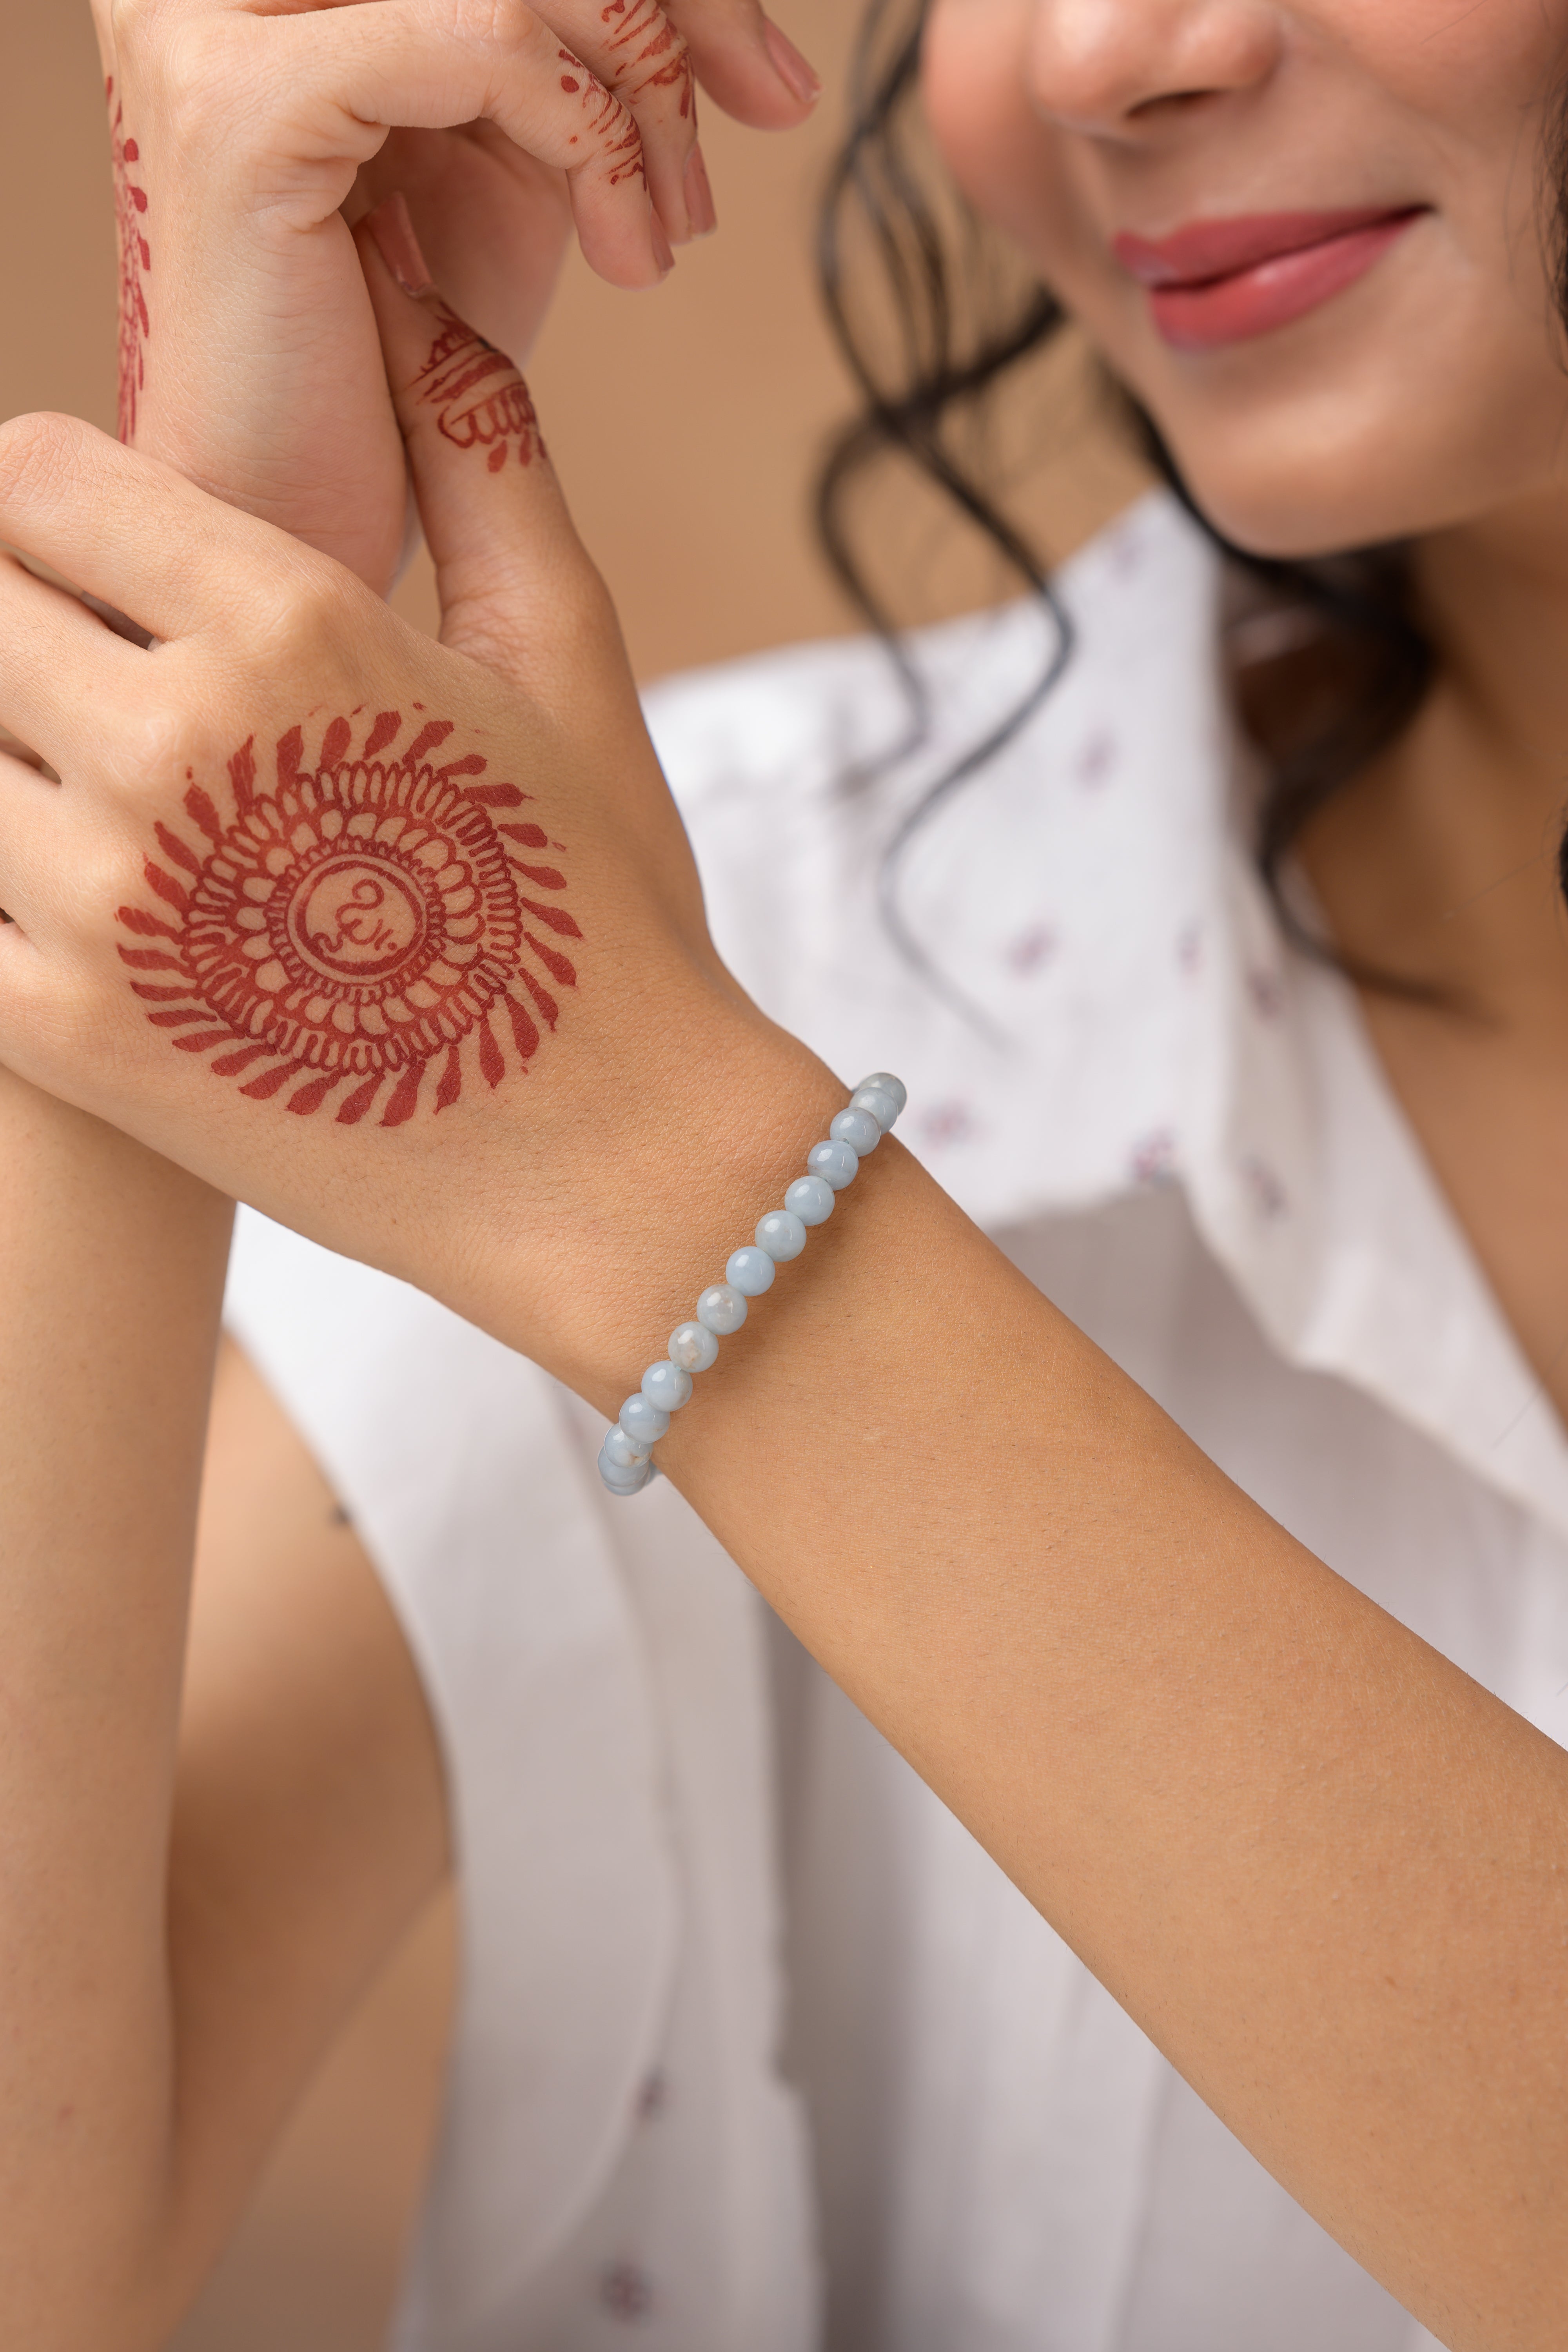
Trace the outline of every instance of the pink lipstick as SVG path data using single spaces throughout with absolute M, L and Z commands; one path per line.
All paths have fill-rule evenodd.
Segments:
M 1115 257 L 1148 290 L 1156 331 L 1174 349 L 1211 351 L 1265 333 L 1308 314 L 1359 279 L 1426 210 L 1426 206 L 1384 207 L 1249 215 L 1193 223 L 1157 241 L 1125 233 L 1112 240 Z

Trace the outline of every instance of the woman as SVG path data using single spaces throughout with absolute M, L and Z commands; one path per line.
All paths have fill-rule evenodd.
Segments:
M 425 392 L 462 346 L 399 215 L 361 235 L 363 257 L 442 582 L 449 648 L 416 646 L 339 572 L 140 462 L 53 426 L 9 433 L 0 478 L 5 534 L 133 617 L 160 642 L 122 645 L 37 584 L 6 580 L 5 714 L 67 780 L 59 794 L 25 773 L 9 802 L 0 1053 L 79 1103 L 320 1238 L 415 1279 L 609 1411 L 843 1091 L 753 1012 L 710 952 L 681 846 L 518 387 L 513 458 L 493 474 Z M 881 1150 L 658 1453 L 729 1551 L 1239 2137 L 1444 2341 L 1544 2344 L 1561 2302 L 1561 1750 L 1345 1580 L 1321 1568 L 1059 1318 L 906 1155 Z M 1107 16 L 1045 5 L 933 18 L 929 85 L 948 154 L 1035 253 L 1152 411 L 1197 500 L 1233 537 L 1281 553 L 1417 535 L 1425 596 L 1446 638 L 1446 670 L 1411 728 L 1327 816 L 1306 859 L 1348 952 L 1391 965 L 1428 907 L 1457 908 L 1464 966 L 1416 974 L 1437 1001 L 1368 995 L 1384 1066 L 1525 1347 L 1546 1368 L 1532 1286 L 1513 1302 L 1518 1199 L 1484 1163 L 1536 1151 L 1551 1086 L 1482 1097 L 1507 1052 L 1483 1059 L 1454 990 L 1462 982 L 1545 1061 L 1563 981 L 1545 897 L 1495 912 L 1474 893 L 1507 870 L 1499 828 L 1538 856 L 1554 787 L 1517 750 L 1552 736 L 1507 590 L 1547 598 L 1560 386 L 1545 273 L 1527 232 L 1555 59 L 1534 11 L 1486 28 L 1195 4 Z M 1420 1613 L 1413 1549 L 1449 1612 L 1433 1630 L 1545 1722 L 1527 1685 L 1552 1650 L 1554 1431 L 1481 1484 L 1514 1433 L 1448 1433 L 1463 1417 L 1465 1352 L 1513 1349 L 1365 1053 L 1344 990 L 1273 938 L 1218 828 L 1222 764 L 1201 687 L 1213 573 L 1170 518 L 1113 544 L 1070 587 L 1084 664 L 1179 777 L 1172 826 L 1145 843 L 1147 919 L 1180 901 L 1163 963 L 1128 960 L 1119 860 L 1158 819 L 1153 793 L 1081 849 L 1068 911 L 1107 908 L 1065 1013 L 1037 1016 L 1058 1099 L 1033 1097 L 1023 1061 L 983 1097 L 973 1024 L 879 959 L 858 906 L 884 835 L 858 814 L 796 822 L 722 746 L 807 706 L 820 741 L 862 673 L 788 667 L 668 705 L 661 731 L 689 761 L 721 934 L 744 948 L 757 810 L 778 898 L 742 968 L 772 1011 L 807 995 L 835 1058 L 860 1021 L 1005 1131 L 987 1213 L 1255 1483 L 1326 1529 Z M 175 1813 L 174 1960 L 161 1931 L 195 1429 L 215 1306 L 220 1220 L 184 1179 L 67 1116 L 18 1097 L 39 1181 L 35 1233 L 50 1274 L 14 1412 L 12 2228 L 26 2231 L 30 2335 L 145 2340 L 222 2226 L 289 2083 L 441 1864 L 440 1780 L 405 1652 L 384 1621 L 286 1680 L 293 1801 L 215 1706 L 206 1736 L 232 1743 Z M 889 2341 L 1395 2342 L 1398 2314 L 1283 2230 L 1250 2279 L 1231 2246 L 1204 2245 L 1192 2123 L 1154 2074 L 1106 2097 L 1087 1979 L 1024 1971 L 1002 2048 L 1032 2063 L 1031 2025 L 1083 2084 L 1080 2113 L 1166 2101 L 1148 2212 L 1108 2216 L 1060 2096 L 1024 2167 L 956 2138 L 890 2184 Z M 247 907 L 396 777 L 544 834 L 573 968 L 502 959 L 542 1022 L 474 1020 L 414 1080 L 362 1041 L 353 1066 L 325 1062 L 327 1011 L 289 1042 L 203 962 L 222 885 L 226 972 Z M 1127 1055 L 1155 982 L 1169 1043 L 1114 1073 L 1141 1114 L 1159 1087 L 1184 1115 L 1143 1163 L 1184 1183 L 1094 1218 L 1113 1181 L 1105 1056 Z M 130 1382 L 148 1321 L 170 1333 L 148 1444 L 116 1464 L 94 1443 L 79 1372 Z M 930 2045 L 910 2112 L 921 2132 L 970 2052 Z M 1069 1144 L 1031 1196 L 1016 1173 L 1049 1123 L 1074 1120 Z M 936 908 L 961 950 L 998 939 L 986 905 Z M 104 1258 L 71 1201 L 108 1197 L 125 1236 Z M 376 1768 L 343 1788 L 341 1693 Z M 948 1925 L 999 1945 L 988 1880 Z M 143 1488 L 128 1570 L 105 1579 L 128 1492 Z M 1068 2283 L 1038 2252 L 1093 2237 L 1096 2262 Z M 979 692 L 1006 629 L 952 656 Z M 1317 1196 L 1302 1203 L 1258 1138 L 1289 1144 Z M 1007 2112 L 1004 2093 L 946 2095 L 950 2119 Z M 1227 254 L 1173 233 L 1227 216 Z M 910 870 L 910 921 L 948 879 Z M 1131 625 L 1090 671 L 1100 614 Z M 1022 823 L 1024 770 L 1002 777 L 1009 823 Z M 1417 1324 L 1399 1362 L 1387 1301 Z M 1169 1009 L 1185 971 L 1204 1019 Z

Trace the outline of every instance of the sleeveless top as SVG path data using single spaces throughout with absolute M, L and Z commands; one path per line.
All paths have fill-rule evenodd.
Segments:
M 409 1289 L 245 1213 L 231 1273 L 230 1320 L 355 1517 L 421 1667 L 445 1748 L 460 1864 L 464 1962 L 442 2137 L 397 2326 L 400 2352 L 582 2352 L 624 2343 L 721 2352 L 1412 2352 L 1433 2342 L 1243 2151 L 933 1796 L 767 1615 L 681 1499 L 662 1481 L 629 1504 L 604 1497 L 591 1469 L 600 1425 L 538 1370 Z M 1019 1263 L 1283 1525 L 1552 1738 L 1568 1735 L 1568 1446 L 1384 1081 L 1346 987 L 1290 951 L 1245 852 L 1247 791 L 1216 677 L 1216 561 L 1180 510 L 1145 499 L 1061 573 L 1078 647 L 1058 688 L 1003 753 L 931 810 L 901 866 L 901 908 L 931 968 L 913 971 L 876 911 L 881 857 L 900 819 L 1028 687 L 1045 650 L 1040 616 L 1021 606 L 927 632 L 917 644 L 938 719 L 927 744 L 850 788 L 845 779 L 899 740 L 902 714 L 879 647 L 855 640 L 793 649 L 655 688 L 648 718 L 697 848 L 717 943 L 745 986 L 847 1078 L 894 1066 L 911 1090 L 900 1134 Z

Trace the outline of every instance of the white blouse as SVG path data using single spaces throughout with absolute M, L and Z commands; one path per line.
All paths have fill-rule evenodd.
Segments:
M 230 1321 L 322 1463 L 388 1584 L 442 1728 L 461 1864 L 465 1964 L 441 2145 L 398 2326 L 400 2352 L 1415 2352 L 1429 2339 L 1243 2151 L 933 1796 L 783 1633 L 668 1485 L 614 1502 L 592 1475 L 600 1424 L 537 1370 L 416 1293 L 246 1215 L 231 1275 Z M 1233 805 L 1246 796 L 1216 678 L 1216 562 L 1173 502 L 1144 499 L 1060 575 L 1079 643 L 1061 684 L 1018 738 L 923 825 L 904 865 L 901 907 L 936 975 L 912 971 L 876 912 L 881 854 L 900 816 L 1028 684 L 1046 642 L 1030 607 L 961 621 L 919 640 L 938 716 L 932 742 L 869 786 L 845 778 L 898 735 L 901 712 L 879 648 L 860 641 L 804 647 L 663 685 L 647 697 L 650 724 L 693 835 L 718 946 L 755 997 L 848 1078 L 892 1066 L 911 1090 L 900 1134 L 1000 1244 L 1267 1508 L 1334 1567 L 1554 1738 L 1568 1736 L 1568 1447 L 1383 1080 L 1346 986 L 1290 951 L 1250 867 Z

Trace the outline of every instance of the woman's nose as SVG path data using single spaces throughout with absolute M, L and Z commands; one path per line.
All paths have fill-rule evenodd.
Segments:
M 1033 102 L 1045 118 L 1068 129 L 1100 138 L 1142 138 L 1174 110 L 1187 111 L 1194 101 L 1243 92 L 1265 81 L 1278 64 L 1285 36 L 1279 10 L 1267 0 L 1036 0 L 1028 74 Z

